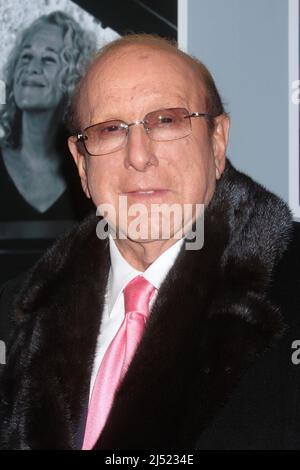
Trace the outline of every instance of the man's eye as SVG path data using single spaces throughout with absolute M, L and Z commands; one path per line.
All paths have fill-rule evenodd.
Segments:
M 104 127 L 101 131 L 103 133 L 114 133 L 123 129 L 119 127 L 121 126 L 115 125 L 112 125 Z
M 159 118 L 158 123 L 161 124 L 171 124 L 175 122 L 175 119 L 173 117 L 167 116 L 162 116 L 160 117 Z
M 100 127 L 99 136 L 103 138 L 112 136 L 113 135 L 119 134 L 124 132 L 124 127 L 119 124 L 112 124 L 101 128 Z

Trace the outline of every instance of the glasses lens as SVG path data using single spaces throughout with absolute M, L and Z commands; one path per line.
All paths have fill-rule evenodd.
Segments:
M 84 135 L 85 140 L 84 141 L 87 151 L 92 155 L 102 155 L 110 153 L 115 151 L 122 147 L 126 141 L 126 135 L 128 131 L 128 127 L 123 121 L 117 120 L 109 121 L 91 126 L 85 130 Z
M 169 108 L 148 113 L 144 119 L 150 139 L 157 141 L 167 141 L 179 139 L 185 137 L 191 133 L 191 125 L 188 111 L 184 108 Z

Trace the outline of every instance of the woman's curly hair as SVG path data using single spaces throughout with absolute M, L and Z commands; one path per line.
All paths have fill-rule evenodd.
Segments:
M 84 31 L 80 26 L 73 18 L 61 11 L 55 11 L 48 15 L 41 16 L 22 32 L 10 54 L 5 70 L 6 94 L 6 104 L 0 112 L 0 120 L 3 136 L 0 141 L 2 145 L 15 148 L 19 147 L 21 140 L 21 111 L 16 105 L 13 93 L 14 73 L 24 42 L 30 33 L 39 26 L 45 24 L 55 25 L 62 29 L 63 35 L 64 46 L 60 54 L 63 65 L 59 75 L 58 86 L 62 87 L 64 109 L 67 109 L 69 98 L 76 84 L 82 76 L 90 60 L 94 53 L 95 41 L 91 34 Z M 61 121 L 65 118 L 62 114 Z

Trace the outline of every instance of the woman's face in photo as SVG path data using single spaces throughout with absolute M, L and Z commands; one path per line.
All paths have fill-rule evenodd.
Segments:
M 60 53 L 64 45 L 62 30 L 56 25 L 45 24 L 38 26 L 28 34 L 23 43 L 18 61 L 16 65 L 13 88 L 15 100 L 18 107 L 22 110 L 42 110 L 56 108 L 59 104 L 62 98 L 62 91 L 59 76 L 62 66 Z

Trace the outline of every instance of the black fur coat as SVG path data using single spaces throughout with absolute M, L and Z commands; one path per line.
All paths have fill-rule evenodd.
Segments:
M 104 430 L 96 445 L 97 449 L 167 449 L 268 448 L 295 448 L 300 445 L 299 404 L 290 410 L 291 401 L 300 399 L 300 370 L 291 361 L 291 339 L 300 339 L 299 321 L 295 306 L 295 292 L 297 280 L 286 279 L 289 267 L 284 260 L 292 239 L 292 224 L 290 212 L 283 202 L 238 171 L 227 161 L 226 169 L 205 215 L 205 246 L 199 251 L 182 250 L 159 291 L 143 337 L 125 378 L 119 389 Z M 8 348 L 7 364 L 2 369 L 0 384 L 0 449 L 74 449 L 80 447 L 83 433 L 90 378 L 110 264 L 108 242 L 97 239 L 95 228 L 98 218 L 92 214 L 54 244 L 18 283 L 18 287 L 4 286 L 0 304 L 0 313 L 8 315 L 13 325 Z

